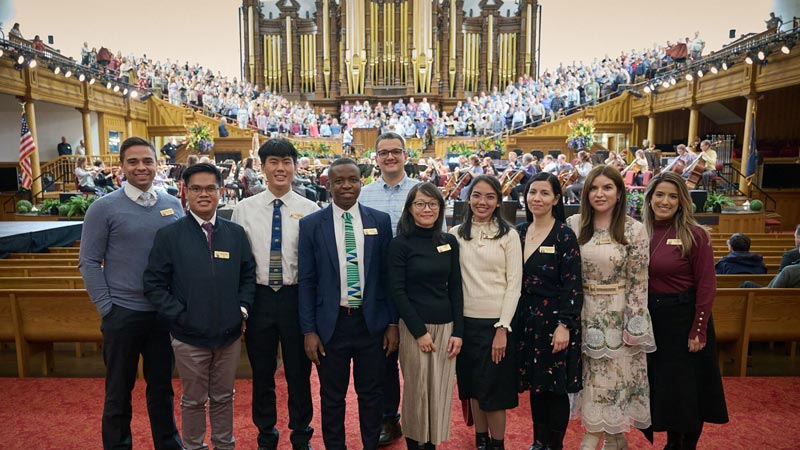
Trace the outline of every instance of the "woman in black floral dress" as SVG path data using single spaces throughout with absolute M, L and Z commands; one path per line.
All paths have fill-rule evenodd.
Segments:
M 569 393 L 579 392 L 582 386 L 581 369 L 581 326 L 580 315 L 583 299 L 580 252 L 576 236 L 565 223 L 562 191 L 557 177 L 548 173 L 539 173 L 525 186 L 527 223 L 518 227 L 523 249 L 523 267 L 522 294 L 518 306 L 515 330 L 519 330 L 516 344 L 519 381 L 519 392 L 529 390 L 535 439 L 530 450 L 552 449 L 557 450 L 563 449 L 563 440 L 570 414 Z

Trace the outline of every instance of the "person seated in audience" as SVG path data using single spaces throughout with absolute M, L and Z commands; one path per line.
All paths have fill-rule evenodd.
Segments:
M 242 176 L 245 182 L 245 192 L 243 193 L 244 197 L 249 197 L 260 193 L 266 190 L 266 186 L 262 183 L 258 173 L 254 168 L 254 158 L 250 157 L 245 159 L 244 172 Z
M 755 254 L 750 252 L 751 239 L 746 235 L 739 233 L 735 233 L 727 240 L 727 245 L 730 253 L 719 260 L 716 265 L 716 274 L 763 274 L 767 273 L 767 269 L 763 261 L 762 255 Z
M 102 190 L 106 193 L 111 192 L 119 188 L 119 187 L 114 184 L 115 174 L 113 170 L 107 169 L 103 161 L 101 160 L 96 160 L 94 164 L 96 172 L 95 180 L 94 181 L 97 188 Z
M 780 272 L 788 266 L 800 263 L 800 225 L 798 225 L 796 229 L 794 234 L 795 248 L 792 249 L 784 253 L 781 261 L 780 266 L 778 271 Z
M 76 160 L 76 165 L 74 171 L 78 184 L 78 188 L 81 192 L 90 193 L 98 195 L 102 195 L 104 191 L 98 188 L 95 184 L 95 178 L 98 172 L 94 167 L 87 165 L 87 158 L 82 156 Z
M 634 178 L 634 186 L 643 186 L 643 182 L 644 174 L 649 168 L 648 162 L 646 158 L 644 150 L 640 149 L 635 152 L 635 163 L 639 168 Z
M 800 288 L 800 263 L 795 264 L 786 267 L 775 276 L 765 288 Z M 747 280 L 740 285 L 741 288 L 761 288 L 762 286 L 757 283 Z

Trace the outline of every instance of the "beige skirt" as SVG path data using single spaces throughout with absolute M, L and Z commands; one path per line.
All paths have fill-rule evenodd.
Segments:
M 431 335 L 437 352 L 425 353 L 420 350 L 416 340 L 401 319 L 399 326 L 400 337 L 399 358 L 404 382 L 403 387 L 402 418 L 403 433 L 406 437 L 422 443 L 429 442 L 436 445 L 449 439 L 452 399 L 457 358 L 447 359 L 447 345 L 452 333 L 453 324 L 426 324 L 426 328 Z

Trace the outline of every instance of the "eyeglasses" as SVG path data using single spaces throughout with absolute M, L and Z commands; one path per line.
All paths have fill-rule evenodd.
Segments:
M 188 187 L 187 190 L 193 194 L 197 195 L 203 192 L 210 194 L 214 194 L 219 190 L 219 186 L 215 185 L 211 185 L 203 187 L 201 186 L 194 185 Z
M 390 155 L 394 157 L 398 157 L 402 155 L 405 151 L 402 149 L 392 149 L 390 150 L 385 150 L 379 151 L 375 154 L 380 158 L 385 158 L 389 156 Z
M 427 207 L 434 211 L 439 209 L 440 207 L 439 203 L 435 201 L 427 202 L 420 201 L 416 201 L 411 204 L 413 205 L 415 209 L 422 211 L 423 210 Z

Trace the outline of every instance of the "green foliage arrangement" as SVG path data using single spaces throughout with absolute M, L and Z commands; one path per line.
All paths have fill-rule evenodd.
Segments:
M 569 121 L 570 133 L 566 140 L 568 148 L 575 150 L 579 150 L 590 149 L 594 142 L 595 124 L 595 120 L 580 118 L 573 122 Z
M 33 208 L 33 206 L 31 202 L 27 200 L 19 200 L 16 204 L 16 208 L 18 213 L 22 214 L 26 214 L 31 212 Z
M 208 125 L 202 124 L 196 124 L 188 128 L 188 133 L 186 137 L 187 141 L 187 145 L 196 151 L 202 154 L 206 154 L 210 152 L 214 145 L 214 141 L 212 131 Z

